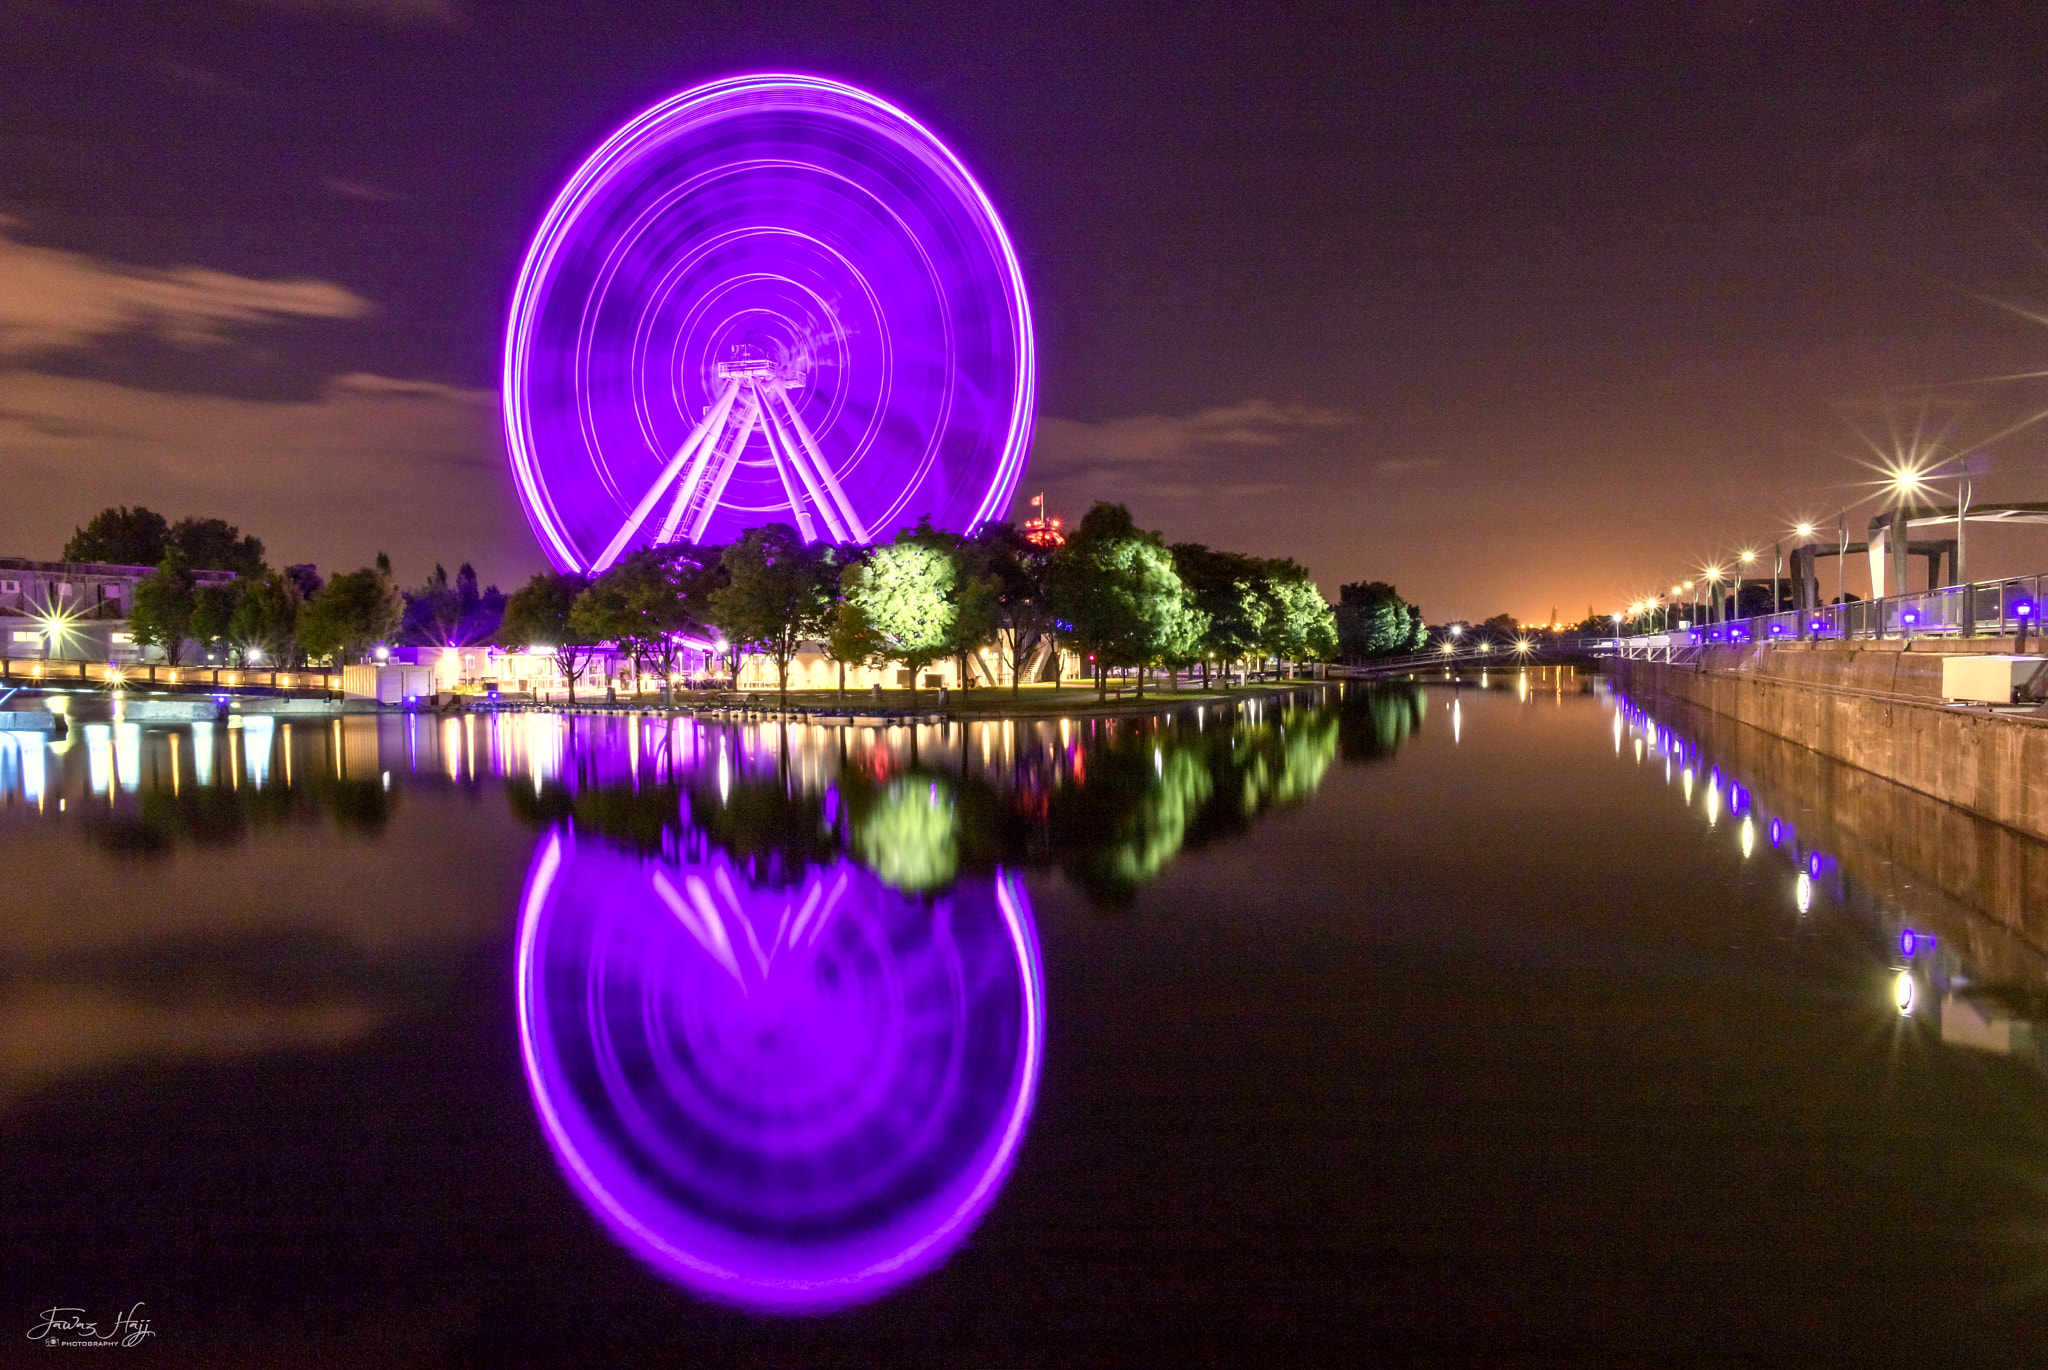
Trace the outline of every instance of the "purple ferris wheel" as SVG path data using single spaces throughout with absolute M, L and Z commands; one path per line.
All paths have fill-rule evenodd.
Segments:
M 709 83 L 667 99 L 622 127 L 586 160 L 548 211 L 519 275 L 507 332 L 502 393 L 510 461 L 525 510 L 550 558 L 560 569 L 600 573 L 630 549 L 674 541 L 725 541 L 753 524 L 792 522 L 807 539 L 869 544 L 925 516 L 959 532 L 1005 511 L 1022 470 L 1033 422 L 1034 358 L 1028 301 L 1016 256 L 992 204 L 957 157 L 914 119 L 873 95 L 820 77 L 756 75 Z

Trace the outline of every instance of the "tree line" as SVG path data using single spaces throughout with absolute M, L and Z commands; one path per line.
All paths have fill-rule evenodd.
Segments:
M 158 646 L 175 666 L 189 641 L 242 662 L 341 664 L 366 658 L 379 644 L 545 646 L 572 697 L 601 647 L 609 645 L 672 692 L 686 636 L 722 639 L 735 680 L 743 653 L 769 658 L 785 701 L 790 663 L 808 642 L 837 664 L 843 694 L 847 669 L 896 662 L 908 670 L 913 700 L 921 673 L 939 660 L 956 660 L 962 681 L 972 680 L 972 659 L 992 650 L 1014 689 L 1046 649 L 1057 686 L 1061 648 L 1080 655 L 1099 694 L 1106 695 L 1112 675 L 1129 671 L 1141 697 L 1148 672 L 1165 672 L 1170 686 L 1253 660 L 1312 661 L 1373 653 L 1420 620 L 1420 613 L 1380 583 L 1348 587 L 1334 612 L 1300 564 L 1166 540 L 1137 526 L 1125 505 L 1098 501 L 1061 545 L 1039 545 L 1011 522 L 989 522 L 964 537 L 921 523 L 874 547 L 808 543 L 786 523 L 746 529 L 731 545 L 666 544 L 629 553 L 601 575 L 540 572 L 510 596 L 482 587 L 467 564 L 451 579 L 440 565 L 417 590 L 399 590 L 383 553 L 368 567 L 323 579 L 311 564 L 269 568 L 263 543 L 218 519 L 167 520 L 147 509 L 109 508 L 73 535 L 65 559 L 156 566 L 137 588 L 129 625 L 137 644 Z M 199 586 L 192 573 L 206 568 L 236 572 L 231 584 Z
M 1175 688 L 1182 673 L 1197 671 L 1206 687 L 1211 670 L 1254 658 L 1326 660 L 1338 650 L 1335 617 L 1304 569 L 1288 559 L 1263 559 L 1189 543 L 1168 545 L 1158 533 L 1139 529 L 1125 506 L 1099 501 L 1061 546 L 1041 546 L 1007 522 L 989 522 L 963 537 L 923 522 L 874 547 L 808 543 L 789 525 L 774 523 L 747 530 L 728 547 L 672 543 L 630 553 L 602 575 L 541 572 L 509 597 L 497 640 L 510 645 L 546 645 L 571 694 L 600 644 L 613 644 L 643 670 L 670 680 L 683 634 L 716 635 L 724 641 L 736 679 L 741 653 L 763 655 L 775 665 L 778 693 L 786 702 L 790 664 L 805 643 L 816 643 L 838 667 L 842 694 L 847 668 L 897 661 L 908 670 L 914 701 L 919 674 L 936 661 L 954 658 L 970 681 L 970 659 L 989 647 L 1000 652 L 1014 692 L 1041 649 L 1051 645 L 1056 683 L 1061 646 L 1085 656 L 1098 693 L 1106 695 L 1112 672 L 1132 671 L 1141 697 L 1147 671 L 1164 670 Z
M 65 561 L 155 567 L 137 586 L 128 621 L 135 643 L 160 648 L 169 664 L 180 665 L 188 643 L 243 664 L 262 662 L 285 668 L 320 659 L 339 664 L 362 659 L 380 644 L 453 645 L 490 640 L 498 628 L 506 597 L 495 587 L 479 588 L 474 570 L 463 564 L 452 583 L 442 566 L 418 590 L 404 591 L 395 586 L 388 557 L 380 553 L 374 565 L 324 579 L 313 564 L 294 564 L 275 571 L 265 562 L 265 543 L 218 518 L 186 518 L 173 523 L 145 506 L 106 508 L 73 534 L 62 552 Z M 231 571 L 237 579 L 226 584 L 199 585 L 194 571 Z

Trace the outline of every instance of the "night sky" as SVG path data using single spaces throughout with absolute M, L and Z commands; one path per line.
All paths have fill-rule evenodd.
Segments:
M 527 235 L 590 146 L 656 99 L 711 77 L 767 69 L 810 71 L 870 87 L 935 128 L 976 172 L 1002 212 L 1025 265 L 1040 343 L 1038 440 L 1019 500 L 1042 488 L 1069 517 L 1095 497 L 1121 499 L 1167 536 L 1299 559 L 1323 584 L 1389 578 L 1432 617 L 1602 612 L 1732 547 L 1871 498 L 1864 461 L 1916 430 L 1986 454 L 1978 499 L 2048 499 L 2048 424 L 2001 435 L 2048 403 L 2041 381 L 1958 384 L 2048 366 L 2048 212 L 2048 9 L 2028 6 L 1647 5 L 1073 6 L 536 5 L 402 0 L 87 5 L 0 0 L 0 555 L 55 556 L 73 527 L 108 502 L 223 516 L 266 539 L 272 558 L 346 570 L 388 550 L 404 583 L 465 559 L 507 586 L 542 563 L 506 478 L 495 398 L 504 310 Z M 2013 531 L 1972 541 L 1976 575 L 2048 568 L 2048 536 Z

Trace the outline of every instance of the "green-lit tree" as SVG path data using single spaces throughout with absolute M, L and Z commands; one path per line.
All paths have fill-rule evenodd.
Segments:
M 788 666 L 803 642 L 823 637 L 828 629 L 838 575 L 832 547 L 807 543 L 793 526 L 777 523 L 747 530 L 721 557 L 731 583 L 710 596 L 711 621 L 735 644 L 767 655 L 776 666 L 779 702 L 786 707 Z
M 1265 580 L 1261 591 L 1271 607 L 1263 628 L 1260 645 L 1262 652 L 1285 662 L 1320 661 L 1335 655 L 1338 645 L 1335 616 L 1304 568 L 1289 559 L 1276 559 L 1265 562 Z
M 196 602 L 196 588 L 191 569 L 182 552 L 173 547 L 162 556 L 155 571 L 138 582 L 129 619 L 131 636 L 138 645 L 159 647 L 171 666 L 179 665 L 190 630 Z
M 1192 598 L 1174 569 L 1171 555 L 1159 535 L 1138 530 L 1124 505 L 1097 502 L 1082 519 L 1073 537 L 1054 560 L 1049 584 L 1054 614 L 1072 627 L 1071 636 L 1095 658 L 1098 695 L 1106 698 L 1109 667 L 1147 667 L 1160 661 L 1171 643 L 1191 627 Z M 1137 695 L 1143 698 L 1142 668 L 1137 681 Z
M 103 509 L 73 534 L 63 549 L 62 560 L 69 562 L 106 563 L 129 566 L 159 566 L 168 547 L 169 526 L 165 517 L 139 505 L 132 509 L 120 506 Z
M 395 634 L 401 620 L 404 601 L 392 580 L 388 557 L 379 553 L 376 566 L 334 576 L 298 613 L 297 631 L 300 644 L 310 656 L 325 657 L 338 666 L 363 658 L 375 644 Z
M 1264 566 L 1258 559 L 1240 554 L 1214 550 L 1200 544 L 1185 543 L 1172 546 L 1175 569 L 1194 596 L 1194 603 L 1209 617 L 1200 657 L 1205 689 L 1209 683 L 1209 661 L 1235 662 L 1256 652 L 1270 608 L 1260 589 L 1264 582 Z
M 596 645 L 603 639 L 590 636 L 571 620 L 575 602 L 590 581 L 578 572 L 538 572 L 508 598 L 497 639 L 503 645 L 547 650 L 567 684 L 569 703 L 575 704 L 575 683 L 588 670 Z
M 874 549 L 853 579 L 849 597 L 860 607 L 889 657 L 902 661 L 909 670 L 912 704 L 915 708 L 919 672 L 951 650 L 957 568 L 951 549 L 933 534 L 927 521 L 916 529 L 901 531 L 895 540 Z

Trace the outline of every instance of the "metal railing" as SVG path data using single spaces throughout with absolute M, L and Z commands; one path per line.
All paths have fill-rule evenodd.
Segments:
M 1811 640 L 1873 640 L 1886 638 L 2012 636 L 2024 625 L 2031 632 L 2038 628 L 2044 588 L 2048 588 L 2048 576 L 2038 575 L 1952 586 L 1872 600 L 1823 606 L 1804 612 L 1791 610 L 1716 623 L 1699 624 L 1689 630 L 1624 634 L 1621 643 L 1653 636 L 1692 640 L 1701 644 L 1733 644 Z

